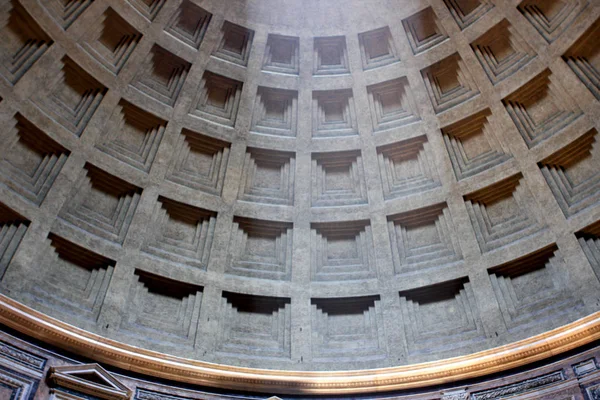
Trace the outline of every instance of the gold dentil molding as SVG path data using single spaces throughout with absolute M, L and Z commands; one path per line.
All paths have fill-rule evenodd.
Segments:
M 600 338 L 600 311 L 559 328 L 517 342 L 468 355 L 431 362 L 395 367 L 365 370 L 343 371 L 288 371 L 247 368 L 223 365 L 182 358 L 144 349 L 109 339 L 62 322 L 0 294 L 0 322 L 22 333 L 58 347 L 109 365 L 134 372 L 181 382 L 235 390 L 293 394 L 349 394 L 386 391 L 431 386 L 490 374 L 521 366 L 556 355 L 589 343 Z

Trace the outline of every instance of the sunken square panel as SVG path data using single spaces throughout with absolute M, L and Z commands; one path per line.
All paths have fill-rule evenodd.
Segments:
M 369 219 L 360 221 L 348 221 L 311 224 L 311 277 L 312 281 L 332 282 L 354 280 L 363 280 L 375 278 L 377 274 L 371 226 Z
M 377 152 L 384 194 L 384 198 L 388 200 L 423 192 L 439 187 L 440 183 L 435 161 L 432 157 L 430 146 L 425 135 L 418 137 L 378 147 Z
M 37 95 L 33 101 L 51 118 L 76 136 L 80 136 L 95 112 L 107 91 L 105 87 L 90 75 L 66 55 L 61 61 L 63 67 L 49 83 L 50 93 Z
M 46 51 L 51 46 L 53 42 L 48 35 L 44 32 L 21 4 L 15 0 L 5 0 L 0 2 L 0 13 L 4 16 L 0 21 L 0 36 L 2 39 L 0 42 L 0 74 L 12 85 L 16 84 L 19 80 Z
M 510 23 L 505 19 L 493 27 L 471 44 L 471 46 L 488 77 L 493 84 L 496 84 L 512 75 L 522 68 L 535 58 L 536 54 Z
M 241 180 L 238 195 L 238 199 L 245 201 L 276 205 L 293 205 L 294 201 L 295 169 L 295 153 L 269 150 L 249 147 L 246 152 Z
M 371 296 L 343 298 L 311 298 L 311 342 L 313 362 L 322 363 L 349 362 L 362 362 L 385 359 L 387 355 L 387 348 L 382 309 L 379 295 Z
M 461 104 L 478 95 L 479 91 L 470 73 L 466 67 L 464 62 L 458 53 L 456 53 L 426 68 L 421 71 L 427 91 L 436 114 L 441 113 Z
M 474 23 L 491 10 L 494 6 L 491 0 L 444 0 L 444 2 L 448 8 L 452 16 L 462 30 Z
M 598 37 L 600 34 L 600 18 L 585 32 L 563 56 L 563 58 L 585 86 L 592 92 L 596 99 L 600 100 L 600 45 L 598 42 Z
M 363 65 L 363 69 L 366 70 L 391 64 L 400 61 L 389 27 L 386 26 L 375 30 L 364 32 L 359 34 L 359 41 Z
M 183 264 L 206 270 L 209 262 L 216 221 L 216 212 L 209 211 L 159 196 L 158 201 L 153 211 L 151 224 L 147 230 L 147 235 L 142 251 L 167 261 Z
M 143 93 L 169 106 L 174 106 L 183 86 L 191 65 L 190 63 L 176 56 L 158 45 L 154 45 L 149 54 L 146 58 L 137 75 L 134 79 L 131 84 Z
M 556 76 L 546 69 L 513 93 L 503 99 L 503 103 L 523 139 L 529 148 L 533 147 L 555 135 L 578 119 L 583 113 L 571 97 L 567 93 L 558 80 Z
M 183 129 L 177 139 L 172 160 L 167 173 L 166 179 L 181 185 L 207 193 L 215 195 L 221 195 L 230 151 L 230 143 Z
M 65 203 L 59 214 L 60 219 L 90 234 L 121 245 L 124 241 L 139 201 L 142 190 L 139 188 L 88 163 L 85 167 L 79 179 L 75 184 L 75 188 Z
M 312 158 L 312 169 L 311 173 L 312 181 L 312 187 L 311 194 L 313 207 L 331 207 L 362 204 L 366 204 L 368 201 L 363 163 L 360 151 L 349 151 L 345 152 L 325 153 L 313 153 Z
M 570 314 L 576 316 L 582 312 L 583 303 L 573 298 L 569 289 L 564 282 L 567 281 L 567 266 L 556 245 L 550 245 L 520 258 L 492 268 L 488 270 L 493 290 L 500 307 L 507 329 L 526 329 L 553 320 L 553 326 L 557 326 Z
M 138 12 L 149 21 L 153 21 L 164 5 L 166 4 L 167 0 L 127 0 L 128 3 Z
M 450 281 L 443 282 L 428 286 L 399 292 L 403 326 L 406 339 L 408 354 L 438 354 L 449 351 L 470 347 L 485 340 L 485 334 L 473 291 L 468 278 L 464 277 Z
M 600 171 L 598 167 L 600 163 L 600 146 L 596 140 L 597 133 L 594 128 L 574 141 L 538 163 L 539 166 L 559 205 L 566 217 L 570 217 L 588 208 L 600 204 Z
M 211 19 L 213 15 L 190 1 L 191 0 L 184 0 L 170 20 L 165 30 L 176 38 L 194 48 L 199 49 Z
M 453 222 L 446 203 L 442 203 L 393 215 L 387 217 L 388 225 L 388 231 L 392 248 L 393 260 L 396 274 L 400 274 L 424 271 L 452 266 L 462 259 L 462 254 Z
M 312 129 L 314 138 L 333 137 L 350 136 L 357 135 L 357 129 L 356 114 L 353 94 L 350 88 L 345 90 L 319 91 L 313 91 L 312 121 L 313 125 Z
M 36 307 L 52 315 L 58 315 L 68 320 L 79 318 L 96 322 L 100 313 L 116 262 L 97 254 L 51 233 L 43 244 L 42 254 L 39 260 L 39 267 L 40 275 L 26 285 L 23 295 L 32 302 L 37 303 Z
M 269 34 L 262 69 L 266 71 L 276 72 L 297 75 L 299 72 L 299 38 L 295 37 Z
M 30 222 L 25 218 L 3 204 L 0 202 L 0 279 L 2 279 L 18 247 L 26 232 Z
M 1 161 L 0 173 L 3 184 L 22 197 L 38 206 L 42 203 L 69 156 L 70 152 L 52 139 L 18 113 L 14 118 L 14 125 L 9 131 L 9 142 L 4 157 Z
M 591 265 L 597 277 L 600 277 L 600 221 L 596 221 L 596 222 L 584 228 L 575 234 L 582 249 Z
M 69 28 L 73 22 L 75 22 L 82 13 L 92 4 L 94 0 L 72 0 L 68 1 L 62 0 L 40 0 L 40 2 L 57 23 L 65 30 Z
M 441 129 L 443 137 L 457 180 L 461 180 L 495 167 L 513 158 L 498 140 L 492 121 L 492 115 L 490 109 L 486 109 Z
M 242 82 L 206 71 L 203 76 L 201 84 L 198 93 L 190 111 L 191 114 L 210 121 L 224 125 L 233 127 L 236 121 L 243 84 Z
M 226 273 L 249 277 L 276 280 L 289 280 L 291 276 L 293 224 L 288 222 L 270 221 L 238 217 L 234 217 L 233 227 L 229 244 L 229 261 L 226 269 Z
M 431 7 L 429 7 L 403 20 L 402 23 L 407 35 L 411 48 L 414 54 L 418 54 L 428 50 L 447 40 L 448 36 L 438 19 L 437 16 Z
M 224 60 L 244 66 L 248 65 L 247 64 L 252 45 L 254 35 L 254 31 L 227 21 L 225 21 L 221 30 L 221 40 L 212 55 Z
M 346 74 L 350 73 L 346 40 L 344 36 L 334 36 L 330 37 L 315 37 L 314 40 L 313 75 L 329 75 Z
M 228 292 L 223 292 L 220 305 L 221 307 L 217 349 L 217 353 L 238 358 L 247 358 L 267 360 L 274 360 L 289 359 L 291 355 L 291 312 L 290 299 L 286 298 L 250 295 Z
M 82 47 L 93 57 L 106 68 L 114 74 L 118 74 L 134 51 L 142 36 L 139 32 L 123 19 L 119 14 L 109 7 L 102 15 L 96 26 L 93 27 L 83 40 Z
M 485 253 L 525 239 L 538 233 L 543 227 L 532 212 L 528 209 L 528 205 L 534 205 L 535 201 L 525 183 L 521 174 L 519 173 L 468 195 L 464 197 L 468 213 L 481 251 Z
M 519 4 L 518 9 L 550 44 L 559 37 L 589 5 L 589 0 L 524 0 Z
M 124 100 L 121 100 L 112 115 L 101 143 L 96 147 L 101 151 L 143 172 L 149 172 L 157 152 L 166 128 L 166 121 L 155 116 Z
M 407 125 L 421 120 L 420 119 L 410 86 L 406 77 L 403 77 L 373 85 L 367 87 L 374 131 L 376 132 Z
M 203 291 L 202 287 L 188 283 L 175 280 L 136 269 L 134 280 L 127 299 L 127 308 L 120 325 L 120 330 L 144 342 L 179 347 L 192 348 L 195 344 L 198 331 L 198 323 Z
M 251 131 L 257 133 L 279 136 L 290 137 L 295 137 L 297 130 L 298 95 L 297 91 L 270 88 L 262 86 L 258 88 L 254 107 Z

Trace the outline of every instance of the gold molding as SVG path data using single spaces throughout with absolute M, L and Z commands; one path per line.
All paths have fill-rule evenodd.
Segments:
M 559 328 L 510 344 L 468 355 L 431 362 L 379 369 L 346 371 L 290 371 L 247 368 L 223 365 L 182 358 L 140 348 L 100 336 L 57 320 L 0 294 L 0 322 L 20 332 L 55 346 L 112 366 L 135 372 L 186 383 L 236 390 L 292 394 L 350 394 L 396 390 L 423 387 L 483 376 L 521 366 L 553 356 L 600 339 L 600 311 Z

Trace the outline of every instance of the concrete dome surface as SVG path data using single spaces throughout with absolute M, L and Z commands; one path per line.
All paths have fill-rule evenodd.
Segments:
M 574 338 L 566 327 L 597 325 L 600 295 L 600 2 L 596 0 L 220 0 L 0 0 L 0 121 L 0 294 L 8 316 L 0 322 L 23 334 L 106 363 L 97 348 L 102 342 L 119 351 L 159 355 L 160 360 L 187 360 L 196 367 L 244 373 L 271 370 L 278 376 L 364 376 L 369 372 L 447 362 L 497 354 L 502 346 L 516 352 L 528 341 L 559 343 L 567 333 L 576 344 L 544 350 L 544 358 L 594 341 L 596 330 Z M 41 332 L 42 320 L 53 326 L 53 334 Z M 56 334 L 69 331 L 71 347 Z M 498 372 L 513 364 L 496 361 Z M 85 351 L 84 340 L 93 340 L 93 350 Z M 30 319 L 17 322 L 17 309 Z

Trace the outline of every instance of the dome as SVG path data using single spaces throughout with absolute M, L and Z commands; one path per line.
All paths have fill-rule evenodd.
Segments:
M 4 124 L 0 161 L 0 322 L 23 335 L 114 367 L 165 379 L 228 389 L 296 393 L 322 379 L 331 383 L 313 393 L 336 394 L 430 386 L 524 366 L 593 342 L 600 331 L 600 145 L 600 3 L 595 0 L 125 0 L 0 0 L 0 117 Z M 424 367 L 444 371 L 428 380 Z M 476 368 L 461 374 L 460 363 Z M 391 374 L 387 383 L 372 376 Z

